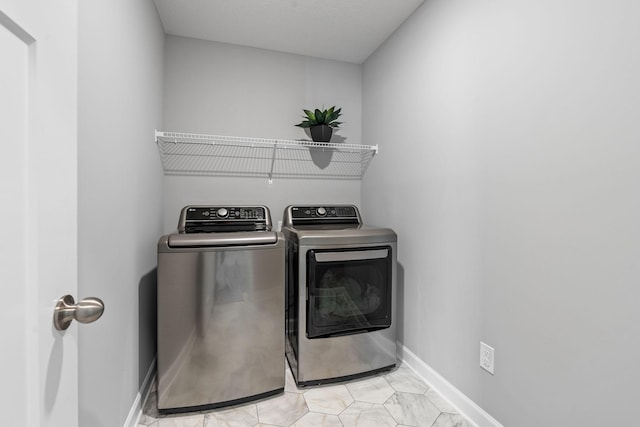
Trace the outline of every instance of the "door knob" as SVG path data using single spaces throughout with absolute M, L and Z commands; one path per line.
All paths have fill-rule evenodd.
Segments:
M 104 311 L 104 303 L 99 298 L 91 297 L 83 299 L 76 304 L 72 295 L 65 295 L 59 299 L 54 310 L 54 316 L 53 320 L 56 330 L 66 330 L 74 319 L 81 323 L 90 323 L 100 318 Z

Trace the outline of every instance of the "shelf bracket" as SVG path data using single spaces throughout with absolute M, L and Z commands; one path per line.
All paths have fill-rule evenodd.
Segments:
M 273 144 L 272 158 L 270 170 L 268 178 L 268 183 L 271 184 L 273 183 L 273 178 L 272 180 L 273 175 L 273 171 L 275 162 L 276 152 L 277 146 L 277 142 Z

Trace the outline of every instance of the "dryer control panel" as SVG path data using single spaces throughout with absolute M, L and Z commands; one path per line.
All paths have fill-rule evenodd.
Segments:
M 283 220 L 283 224 L 288 226 L 318 224 L 361 224 L 362 222 L 357 207 L 353 205 L 327 205 L 325 206 L 289 206 L 285 211 Z

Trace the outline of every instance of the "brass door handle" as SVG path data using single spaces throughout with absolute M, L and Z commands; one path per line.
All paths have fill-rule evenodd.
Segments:
M 54 325 L 57 330 L 66 330 L 74 319 L 81 323 L 90 323 L 100 318 L 104 311 L 104 303 L 99 298 L 93 297 L 86 298 L 80 301 L 76 304 L 72 295 L 65 295 L 59 299 L 54 310 L 54 314 L 53 319 Z

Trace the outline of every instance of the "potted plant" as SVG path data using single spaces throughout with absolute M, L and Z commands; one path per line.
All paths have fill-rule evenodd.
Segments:
M 295 126 L 303 128 L 309 128 L 313 142 L 329 142 L 332 135 L 333 128 L 337 128 L 343 123 L 336 120 L 342 115 L 341 108 L 336 109 L 334 105 L 328 109 L 321 110 L 316 108 L 314 111 L 303 109 L 305 115 L 302 116 L 305 120 Z

